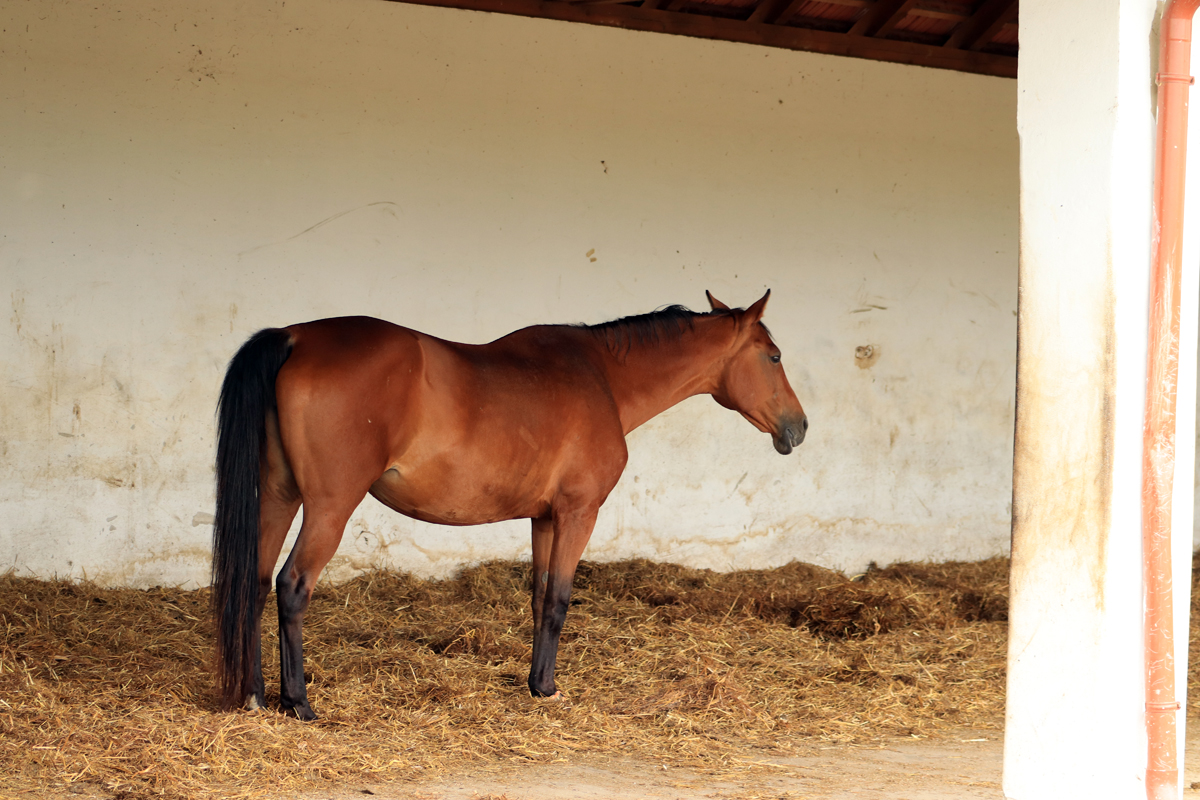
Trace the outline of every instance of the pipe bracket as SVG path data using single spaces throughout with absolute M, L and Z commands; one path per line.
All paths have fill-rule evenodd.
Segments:
M 1160 85 L 1164 83 L 1172 82 L 1177 83 L 1184 83 L 1188 85 L 1194 85 L 1195 81 L 1194 76 L 1189 75 L 1158 73 L 1155 78 L 1156 84 Z
M 1149 702 L 1145 702 L 1146 712 L 1168 713 L 1180 710 L 1182 707 L 1180 702 L 1174 702 L 1159 703 Z

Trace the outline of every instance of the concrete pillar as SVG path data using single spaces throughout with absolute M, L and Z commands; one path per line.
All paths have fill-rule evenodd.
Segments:
M 1147 334 L 1153 151 L 1153 79 L 1157 37 L 1155 0 L 1045 0 L 1022 5 L 1018 121 L 1021 149 L 1021 243 L 1019 277 L 1018 366 L 1014 474 L 1012 595 L 1004 781 L 1005 796 L 1019 800 L 1071 797 L 1143 798 L 1146 755 L 1142 630 L 1143 596 L 1140 527 L 1141 456 Z M 1174 514 L 1178 698 L 1184 700 L 1192 511 L 1193 419 L 1184 419 L 1178 430 Z M 1185 276 L 1179 409 L 1195 409 L 1196 280 L 1194 268 Z

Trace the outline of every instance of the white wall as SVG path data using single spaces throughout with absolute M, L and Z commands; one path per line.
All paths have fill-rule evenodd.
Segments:
M 790 458 L 775 455 L 769 439 L 707 398 L 695 398 L 630 435 L 630 467 L 602 514 L 586 558 L 640 555 L 721 569 L 774 565 L 800 559 L 855 571 L 871 560 L 974 558 L 1005 552 L 1008 543 L 1015 341 L 1017 200 L 1016 85 L 1009 80 L 596 27 L 363 0 L 242 4 L 221 0 L 155 9 L 131 0 L 75 5 L 35 0 L 0 8 L 0 290 L 9 309 L 0 344 L 0 568 L 140 585 L 206 581 L 212 505 L 213 406 L 225 363 L 243 339 L 258 328 L 336 314 L 369 313 L 448 338 L 482 342 L 529 323 L 604 320 L 678 302 L 702 308 L 705 288 L 740 306 L 774 289 L 767 317 L 812 424 L 808 441 Z M 449 530 L 411 522 L 367 500 L 353 519 L 332 569 L 337 576 L 373 564 L 444 575 L 461 562 L 527 553 L 527 523 Z M 881 354 L 872 367 L 859 368 L 854 349 L 870 344 Z

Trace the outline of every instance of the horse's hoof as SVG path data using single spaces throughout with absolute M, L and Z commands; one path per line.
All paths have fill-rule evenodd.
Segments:
M 537 699 L 552 702 L 567 702 L 567 697 L 560 691 L 556 691 L 553 695 L 543 696 Z
M 318 717 L 308 704 L 304 703 L 305 704 L 288 707 L 284 709 L 285 713 L 294 715 L 298 720 L 306 722 L 315 721 Z
M 262 710 L 264 706 L 260 702 L 257 695 L 251 694 L 245 700 L 244 706 L 247 711 L 255 711 Z

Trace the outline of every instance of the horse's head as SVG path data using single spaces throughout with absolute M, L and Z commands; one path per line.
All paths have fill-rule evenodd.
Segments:
M 781 363 L 781 353 L 761 320 L 770 294 L 769 290 L 762 298 L 745 310 L 731 309 L 706 292 L 713 310 L 730 311 L 736 325 L 736 333 L 730 354 L 724 363 L 713 397 L 722 406 L 739 412 L 760 431 L 772 434 L 775 448 L 780 454 L 787 454 L 804 440 L 808 425 L 807 417 L 788 381 Z

